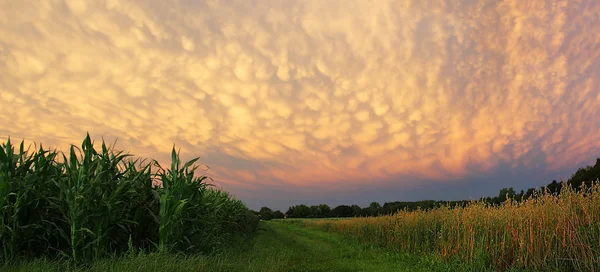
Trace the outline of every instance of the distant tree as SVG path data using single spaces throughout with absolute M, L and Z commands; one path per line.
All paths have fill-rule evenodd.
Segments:
M 290 207 L 287 212 L 288 218 L 309 218 L 311 215 L 311 209 L 307 205 L 301 204 L 302 205 L 298 205 Z
M 331 216 L 331 208 L 326 204 L 321 204 L 319 205 L 318 206 L 318 213 L 316 217 L 321 218 L 326 218 Z
M 313 218 L 324 218 L 329 217 L 331 210 L 331 209 L 328 205 L 324 204 L 319 204 L 321 205 L 315 205 L 310 207 L 311 212 L 310 217 Z
M 303 204 L 297 206 L 295 211 L 299 219 L 300 218 L 309 218 L 310 216 L 310 209 L 307 205 L 303 205 Z
M 451 208 L 460 207 L 464 207 L 470 203 L 470 200 L 448 201 L 423 200 L 421 201 L 403 201 L 387 202 L 382 206 L 376 202 L 372 202 L 369 206 L 362 208 L 357 205 L 348 206 L 346 205 L 340 205 L 331 210 L 328 205 L 322 204 L 309 207 L 305 205 L 300 205 L 289 207 L 287 214 L 289 218 L 325 217 L 377 216 L 380 215 L 392 214 L 402 210 L 411 211 L 418 209 L 430 210 L 442 206 L 446 206 Z M 582 185 L 590 186 L 594 182 L 600 180 L 600 158 L 598 158 L 595 165 L 578 169 L 566 183 L 558 182 L 554 180 L 546 186 L 539 188 L 530 188 L 525 191 L 521 190 L 519 194 L 512 188 L 502 188 L 496 197 L 481 197 L 479 200 L 491 205 L 499 205 L 509 199 L 513 199 L 516 201 L 524 201 L 530 198 L 534 198 L 546 191 L 556 195 L 559 195 L 564 185 L 572 186 L 575 190 L 580 190 Z
M 272 218 L 275 219 L 281 219 L 285 217 L 285 215 L 279 210 L 277 210 L 273 212 Z
M 369 207 L 363 207 L 365 208 L 361 208 L 361 216 L 370 216 L 370 212 Z
M 311 218 L 318 218 L 319 216 L 319 212 L 320 214 L 318 206 L 314 205 L 312 206 L 310 206 L 310 213 L 308 217 Z
M 437 201 L 433 200 L 422 200 L 424 201 L 420 201 L 416 202 L 417 209 L 425 210 L 429 210 L 435 208 L 439 206 Z
M 500 204 L 504 202 L 509 199 L 514 199 L 514 197 L 516 194 L 515 190 L 511 187 L 512 188 L 505 188 L 501 189 L 499 194 L 498 197 L 498 203 L 495 204 Z
M 270 208 L 266 207 L 262 207 L 259 212 L 261 220 L 271 220 L 273 217 L 273 212 Z
M 536 193 L 536 189 L 534 188 L 529 188 L 526 192 L 523 198 L 524 200 L 529 199 L 529 198 L 534 196 Z
M 380 214 L 382 206 L 377 202 L 372 202 L 369 206 L 367 210 L 369 216 L 376 216 Z
M 352 217 L 353 213 L 353 210 L 351 206 L 344 205 L 340 205 L 332 209 L 331 213 L 333 217 Z
M 515 200 L 520 202 L 521 201 L 523 200 L 524 194 L 525 194 L 523 190 L 521 190 L 520 193 L 515 196 Z
M 588 166 L 583 168 L 579 168 L 571 177 L 568 181 L 567 184 L 571 186 L 576 190 L 580 189 L 583 184 L 584 184 L 588 187 L 594 182 L 598 181 L 600 178 L 600 158 L 597 158 L 596 164 L 592 166 Z
M 550 193 L 554 195 L 558 195 L 560 192 L 562 188 L 562 183 L 559 183 L 555 180 L 553 180 L 548 186 L 547 184 L 547 188 L 549 192 Z
M 357 205 L 353 205 L 351 206 L 352 210 L 352 215 L 353 217 L 357 217 L 361 216 L 362 209 Z

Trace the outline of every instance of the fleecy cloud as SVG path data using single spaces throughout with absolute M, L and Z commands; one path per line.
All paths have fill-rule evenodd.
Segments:
M 209 155 L 203 162 L 210 166 L 218 181 L 232 188 L 267 186 L 309 186 L 382 179 L 405 175 L 440 181 L 469 176 L 474 163 L 485 172 L 502 163 L 535 164 L 532 152 L 542 154 L 549 170 L 560 169 L 587 162 L 600 150 L 597 109 L 600 102 L 598 41 L 592 33 L 600 31 L 597 16 L 600 4 L 590 0 L 576 3 L 567 1 L 440 1 L 382 1 L 374 5 L 360 2 L 304 1 L 289 3 L 233 1 L 229 2 L 161 2 L 73 1 L 0 3 L 0 70 L 0 107 L 7 110 L 0 114 L 0 133 L 61 146 L 78 142 L 87 130 L 93 135 L 120 136 L 121 145 L 140 155 L 166 160 L 173 143 L 183 147 L 183 153 L 202 155 L 213 149 L 240 160 L 261 162 L 257 168 L 239 170 L 235 164 L 212 165 Z

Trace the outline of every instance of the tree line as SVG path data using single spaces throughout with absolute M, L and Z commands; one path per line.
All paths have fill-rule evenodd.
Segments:
M 279 210 L 273 211 L 267 207 L 262 207 L 256 214 L 263 220 L 267 220 L 283 218 L 320 218 L 343 217 L 354 217 L 375 216 L 392 214 L 402 210 L 413 211 L 418 209 L 427 210 L 437 208 L 444 206 L 453 207 L 463 207 L 473 200 L 444 201 L 432 200 L 423 200 L 421 201 L 405 201 L 385 202 L 383 206 L 376 202 L 372 202 L 368 207 L 361 207 L 357 205 L 342 205 L 332 208 L 326 204 L 314 205 L 310 206 L 302 204 L 289 207 L 285 214 Z M 491 197 L 482 197 L 479 200 L 491 205 L 497 206 L 509 199 L 519 202 L 534 197 L 542 193 L 559 194 L 563 186 L 570 186 L 578 191 L 585 187 L 589 187 L 594 182 L 600 180 L 600 158 L 598 158 L 595 164 L 578 169 L 566 182 L 558 182 L 554 180 L 547 185 L 539 188 L 530 188 L 517 193 L 512 187 L 508 188 L 502 188 L 497 196 Z

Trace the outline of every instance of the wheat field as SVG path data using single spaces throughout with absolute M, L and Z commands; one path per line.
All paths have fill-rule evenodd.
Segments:
M 500 270 L 513 269 L 524 269 L 534 271 L 558 270 L 563 271 L 598 271 L 600 267 L 600 185 L 597 181 L 590 187 L 577 190 L 564 186 L 560 194 L 541 193 L 520 203 L 509 199 L 500 206 L 489 206 L 482 202 L 473 202 L 463 208 L 452 208 L 444 207 L 426 211 L 420 210 L 409 212 L 404 210 L 389 216 L 354 218 L 345 220 L 306 220 L 301 222 L 306 226 L 342 233 L 354 239 L 407 253 L 432 254 L 442 259 L 457 259 L 465 263 L 473 264 L 477 263 Z

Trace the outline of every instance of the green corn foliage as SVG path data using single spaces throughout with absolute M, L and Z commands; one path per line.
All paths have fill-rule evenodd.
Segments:
M 199 231 L 198 224 L 202 219 L 196 216 L 189 216 L 193 214 L 199 214 L 201 204 L 201 200 L 208 184 L 204 183 L 206 176 L 195 177 L 194 174 L 198 167 L 193 165 L 199 158 L 192 159 L 182 166 L 179 157 L 173 147 L 171 168 L 166 170 L 161 169 L 159 174 L 161 178 L 163 188 L 160 192 L 160 201 L 159 252 L 164 253 L 180 249 L 190 249 L 194 247 L 194 238 Z
M 10 259 L 17 255 L 31 255 L 50 254 L 53 249 L 62 248 L 60 238 L 62 228 L 58 227 L 60 224 L 59 220 L 48 220 L 52 218 L 57 218 L 58 212 L 56 208 L 58 191 L 54 183 L 62 174 L 60 166 L 55 163 L 57 152 L 44 151 L 41 146 L 37 153 L 28 155 L 30 150 L 24 150 L 22 142 L 18 154 L 9 141 L 1 147 L 0 166 L 3 170 L 0 179 L 2 190 L 0 199 L 2 209 L 0 215 L 2 222 L 0 226 L 1 234 L 0 244 L 3 252 L 4 259 Z
M 87 135 L 80 147 L 71 146 L 67 153 L 45 150 L 41 146 L 35 152 L 25 148 L 22 141 L 18 149 L 13 146 L 10 140 L 0 146 L 0 252 L 0 261 L 10 261 L 19 258 L 34 258 L 38 257 L 67 258 L 77 263 L 133 251 L 149 251 L 157 249 L 163 253 L 178 251 L 190 252 L 213 249 L 230 235 L 253 232 L 258 220 L 242 203 L 224 192 L 207 188 L 206 176 L 195 177 L 197 158 L 181 165 L 178 154 L 173 150 L 171 168 L 164 171 L 156 161 L 146 163 L 127 154 L 107 147 L 103 140 L 100 150 L 95 149 L 91 137 Z M 152 185 L 157 178 L 163 188 Z
M 53 231 L 53 225 L 41 219 L 53 214 L 49 196 L 57 192 L 54 187 L 50 184 L 60 171 L 52 162 L 56 156 L 56 152 L 44 151 L 41 146 L 37 153 L 28 154 L 30 150 L 25 150 L 22 142 L 17 153 L 9 140 L 0 149 L 0 245 L 4 259 L 9 259 L 16 255 L 34 255 L 47 252 L 47 250 L 57 244 L 57 233 Z M 29 237 L 37 237 L 40 239 L 33 239 Z

